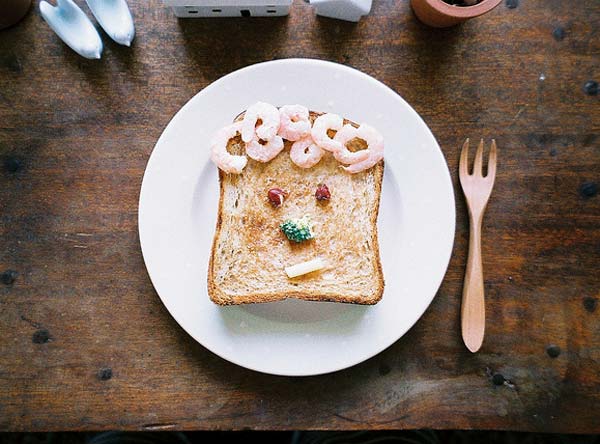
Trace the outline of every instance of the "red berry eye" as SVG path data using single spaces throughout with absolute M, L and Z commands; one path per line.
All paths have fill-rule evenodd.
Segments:
M 320 201 L 330 200 L 331 195 L 330 191 L 326 184 L 318 184 L 315 194 L 316 199 Z
M 282 205 L 286 196 L 288 195 L 288 193 L 280 188 L 273 188 L 268 191 L 268 198 L 270 202 L 274 207 L 278 207 Z

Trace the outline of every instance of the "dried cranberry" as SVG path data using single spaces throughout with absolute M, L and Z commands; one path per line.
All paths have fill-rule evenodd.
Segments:
M 273 188 L 268 191 L 268 198 L 270 202 L 274 207 L 278 207 L 282 205 L 284 201 L 284 198 L 287 197 L 288 193 L 280 188 Z
M 326 184 L 320 183 L 317 187 L 315 194 L 316 199 L 320 201 L 327 200 L 329 200 L 331 196 L 330 190 L 328 188 Z

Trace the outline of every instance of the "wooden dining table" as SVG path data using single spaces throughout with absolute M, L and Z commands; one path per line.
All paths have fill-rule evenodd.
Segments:
M 132 48 L 119 46 L 101 32 L 105 47 L 101 60 L 84 60 L 61 42 L 39 15 L 37 1 L 24 21 L 0 34 L 0 429 L 5 431 L 106 430 L 219 430 L 480 429 L 576 433 L 600 433 L 600 96 L 600 3 L 596 0 L 508 0 L 486 15 L 449 29 L 430 29 L 416 19 L 407 0 L 375 0 L 370 14 L 355 24 L 316 16 L 311 5 L 296 0 L 287 18 L 178 19 L 160 0 L 129 0 L 137 31 Z M 456 230 L 452 256 L 445 278 L 428 310 L 410 331 L 383 352 L 353 367 L 330 374 L 308 377 L 279 377 L 255 372 L 222 360 L 191 338 L 172 318 L 155 291 L 144 266 L 138 235 L 138 200 L 143 172 L 157 139 L 174 114 L 199 91 L 225 74 L 257 62 L 294 57 L 324 59 L 354 67 L 380 80 L 401 95 L 421 115 L 438 141 L 449 166 L 456 198 Z M 459 149 L 466 138 L 496 140 L 499 151 L 496 182 L 483 224 L 483 257 L 487 318 L 485 342 L 478 354 L 467 351 L 460 335 L 460 305 L 468 247 L 468 214 L 458 180 Z

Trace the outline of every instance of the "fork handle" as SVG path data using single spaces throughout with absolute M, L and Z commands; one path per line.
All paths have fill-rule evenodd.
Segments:
M 462 299 L 461 318 L 462 335 L 464 343 L 469 350 L 474 353 L 479 350 L 483 342 L 485 327 L 485 309 L 483 275 L 481 252 L 481 230 L 483 214 L 470 214 L 470 236 L 468 258 L 464 282 Z

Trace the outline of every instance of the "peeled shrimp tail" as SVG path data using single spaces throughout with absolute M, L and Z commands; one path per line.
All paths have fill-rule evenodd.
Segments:
M 227 147 L 231 139 L 235 137 L 240 130 L 241 126 L 240 121 L 220 129 L 211 140 L 211 159 L 220 169 L 228 173 L 240 174 L 247 164 L 248 160 L 246 156 L 240 155 L 233 155 L 227 151 Z
M 379 156 L 371 156 L 361 162 L 356 163 L 351 165 L 342 167 L 346 172 L 353 173 L 357 173 L 368 169 L 372 167 L 378 163 L 383 157 L 383 153 Z
M 261 139 L 268 141 L 275 137 L 280 127 L 280 119 L 279 110 L 274 106 L 270 104 L 262 102 L 259 102 L 249 107 L 246 112 L 242 121 L 241 134 L 243 142 L 250 143 L 255 136 Z M 257 126 L 259 118 L 262 122 Z
M 340 150 L 341 146 L 340 142 L 334 140 L 328 135 L 327 131 L 330 130 L 338 131 L 342 129 L 343 125 L 343 118 L 333 113 L 329 113 L 320 116 L 315 119 L 311 132 L 312 137 L 315 143 L 324 150 L 335 152 Z
M 280 122 L 279 135 L 285 139 L 292 141 L 297 141 L 303 138 L 310 133 L 311 127 L 308 108 L 300 105 L 284 105 L 279 109 L 280 117 Z
M 283 139 L 279 136 L 274 136 L 272 139 L 261 144 L 261 140 L 256 137 L 253 140 L 246 144 L 246 152 L 249 157 L 260 162 L 268 162 L 274 158 L 283 150 L 284 146 Z
M 324 152 L 319 146 L 314 143 L 311 136 L 308 136 L 296 142 L 292 145 L 290 152 L 290 157 L 293 163 L 302 168 L 309 168 L 317 164 L 321 159 L 324 153 Z
M 357 173 L 372 167 L 382 159 L 384 155 L 384 143 L 382 135 L 375 129 L 369 125 L 363 124 L 357 130 L 356 136 L 366 141 L 368 148 L 368 157 L 363 161 L 352 164 L 348 167 L 344 167 L 344 170 L 351 173 Z
M 353 164 L 365 160 L 369 155 L 369 148 L 354 152 L 349 150 L 346 144 L 352 140 L 359 137 L 359 130 L 350 124 L 346 124 L 335 134 L 334 140 L 340 143 L 340 149 L 333 152 L 334 156 L 340 163 L 347 164 Z

